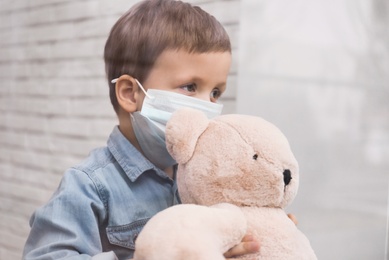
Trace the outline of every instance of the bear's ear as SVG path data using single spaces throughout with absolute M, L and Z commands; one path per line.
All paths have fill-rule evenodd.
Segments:
M 173 113 L 172 117 L 171 117 L 166 126 L 166 131 L 165 133 L 167 149 L 176 162 L 180 164 L 186 163 L 192 156 L 198 139 L 208 126 L 209 120 L 206 115 L 202 112 L 194 109 L 188 108 L 182 108 Z

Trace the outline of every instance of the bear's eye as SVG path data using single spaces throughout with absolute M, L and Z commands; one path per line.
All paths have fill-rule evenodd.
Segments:
M 257 154 L 254 154 L 253 157 L 254 160 L 257 160 L 258 156 Z

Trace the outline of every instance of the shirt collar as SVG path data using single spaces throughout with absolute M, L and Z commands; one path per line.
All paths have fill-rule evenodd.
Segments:
M 139 152 L 124 136 L 119 130 L 118 126 L 115 126 L 108 140 L 107 144 L 108 148 L 118 163 L 124 171 L 129 178 L 133 182 L 143 173 L 149 170 L 154 169 L 159 175 L 161 170 L 156 167 Z

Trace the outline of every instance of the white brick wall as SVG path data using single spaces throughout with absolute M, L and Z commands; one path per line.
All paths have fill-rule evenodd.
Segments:
M 2 0 L 0 6 L 0 179 L 0 259 L 20 259 L 24 243 L 29 231 L 28 220 L 34 209 L 45 202 L 49 198 L 56 187 L 65 169 L 81 160 L 92 148 L 104 145 L 107 137 L 116 123 L 116 119 L 108 97 L 108 89 L 104 78 L 103 49 L 108 32 L 118 17 L 136 1 L 124 0 L 105 1 L 101 0 L 36 0 L 32 1 L 18 0 Z M 239 0 L 191 0 L 217 17 L 225 26 L 231 37 L 234 55 L 236 56 L 238 37 Z M 235 108 L 235 100 L 237 65 L 234 57 L 228 90 L 223 98 L 226 112 L 233 112 Z

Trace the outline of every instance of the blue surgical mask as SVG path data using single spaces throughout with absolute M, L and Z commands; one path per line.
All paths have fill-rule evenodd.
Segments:
M 176 161 L 172 158 L 167 150 L 165 140 L 165 132 L 158 127 L 150 120 L 146 117 L 141 114 L 142 113 L 138 111 L 130 114 L 132 126 L 136 137 L 141 148 L 143 152 L 147 159 L 151 161 L 154 165 L 163 170 L 167 168 L 176 164 Z
M 212 118 L 221 114 L 223 106 L 222 104 L 214 103 L 195 98 L 174 92 L 162 90 L 153 89 L 149 89 L 145 98 L 142 105 L 141 114 L 146 117 L 151 121 L 163 131 L 165 131 L 166 124 L 174 112 L 180 108 L 187 107 L 199 110 L 205 113 L 208 118 Z

